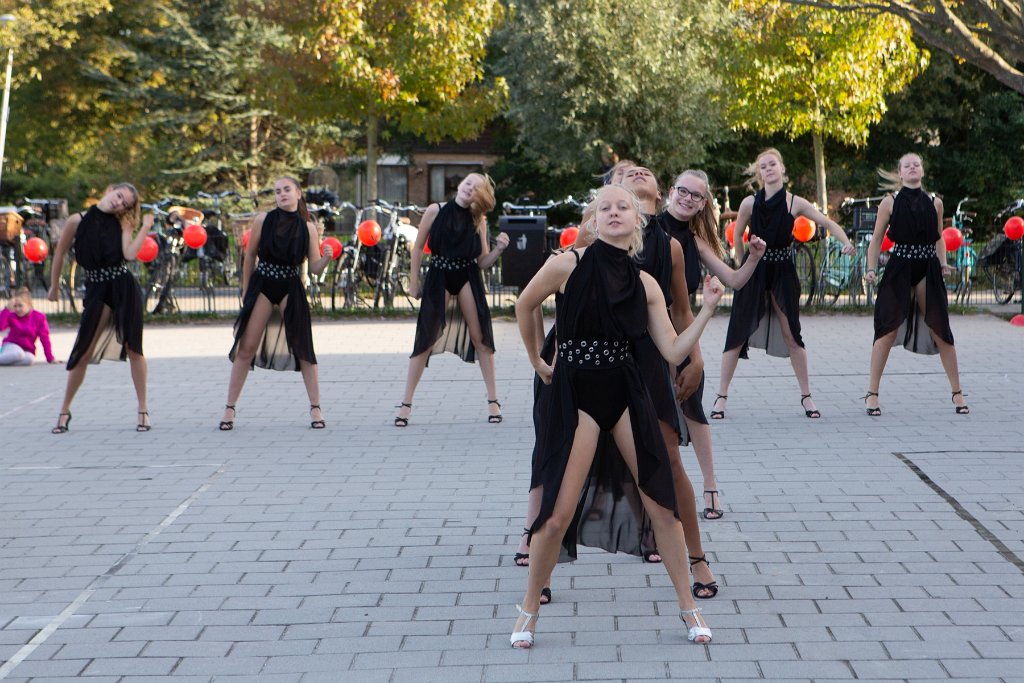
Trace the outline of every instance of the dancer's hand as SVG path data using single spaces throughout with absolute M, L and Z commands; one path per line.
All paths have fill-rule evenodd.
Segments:
M 761 238 L 757 236 L 752 236 L 747 245 L 747 249 L 751 254 L 751 258 L 760 259 L 765 253 L 767 246 L 766 242 Z
M 691 362 L 677 376 L 675 384 L 677 401 L 683 401 L 689 399 L 696 391 L 699 387 L 703 372 L 703 362 Z
M 842 254 L 847 255 L 851 255 L 855 253 L 856 247 L 851 243 L 849 242 L 843 246 L 842 250 Z
M 502 232 L 497 235 L 495 248 L 500 252 L 503 252 L 508 246 L 510 242 L 510 239 L 506 232 Z
M 538 360 L 534 367 L 537 374 L 544 384 L 550 385 L 552 381 L 553 371 L 552 367 L 542 360 Z
M 952 266 L 948 264 L 941 264 L 941 271 L 944 278 L 952 274 L 954 270 Z
M 55 302 L 59 300 L 59 292 L 57 286 L 53 286 L 48 290 L 47 297 L 49 301 Z
M 150 213 L 142 216 L 142 229 L 147 235 L 153 227 L 155 223 L 155 216 Z
M 705 279 L 703 290 L 703 300 L 706 305 L 716 306 L 721 299 L 724 293 L 724 287 L 718 278 L 707 275 Z
M 875 269 L 870 269 L 865 273 L 864 278 L 865 282 L 872 283 L 876 282 L 877 277 Z
M 410 278 L 410 281 L 408 290 L 408 294 L 411 298 L 419 300 L 422 294 L 419 283 L 418 278 Z

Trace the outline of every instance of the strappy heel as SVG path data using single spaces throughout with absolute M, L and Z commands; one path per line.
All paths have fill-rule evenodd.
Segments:
M 695 626 L 688 626 L 687 640 L 691 642 L 697 642 L 697 638 L 705 637 L 708 639 L 697 644 L 708 644 L 712 642 L 712 632 L 700 615 L 702 608 L 696 608 L 691 610 L 680 610 L 679 616 L 682 621 L 687 624 L 685 617 L 690 616 L 695 621 Z
M 881 416 L 881 411 L 880 407 L 866 407 L 866 414 L 869 416 Z M 876 392 L 868 391 L 866 395 L 862 398 L 866 404 L 867 399 L 873 396 L 878 398 L 879 394 Z
M 536 624 L 535 620 L 539 617 L 539 613 L 531 613 L 524 610 L 519 604 L 515 606 L 521 616 L 527 618 L 520 631 L 515 631 L 511 634 L 510 643 L 513 648 L 528 649 L 534 644 L 534 631 L 527 629 L 533 621 L 535 630 Z M 525 646 L 517 646 L 517 643 L 525 643 Z M 517 627 L 520 620 L 517 619 Z
M 57 425 L 51 430 L 51 433 L 56 434 L 62 434 L 68 432 L 70 423 L 72 416 L 70 412 L 63 412 L 59 413 Z M 67 416 L 67 420 L 62 422 L 63 416 Z
M 811 393 L 806 395 L 801 395 L 801 406 L 804 407 L 806 417 L 814 419 L 817 419 L 821 417 L 820 411 L 816 409 L 811 410 L 807 410 L 803 403 L 808 399 L 811 398 Z
M 145 418 L 137 423 L 136 430 L 138 432 L 149 432 L 152 428 L 151 424 L 147 424 L 146 421 L 149 417 L 149 413 L 146 411 L 138 411 L 137 415 L 141 416 L 145 416 Z
M 396 416 L 394 419 L 394 426 L 399 427 L 406 427 L 409 422 L 409 418 Z M 397 406 L 400 409 L 404 407 L 412 408 L 412 404 L 403 402 Z
M 956 414 L 969 414 L 971 409 L 966 405 L 961 406 L 955 406 L 955 410 Z M 967 395 L 962 392 L 962 390 L 958 390 L 953 392 L 952 393 L 951 399 L 955 404 L 955 397 L 958 395 L 962 395 L 965 399 Z
M 720 519 L 724 516 L 724 512 L 722 509 L 714 507 L 715 501 L 715 496 L 719 494 L 718 490 L 705 490 L 703 494 L 711 494 L 711 507 L 705 507 L 702 513 L 703 518 L 707 520 L 716 520 Z
M 501 423 L 504 419 L 499 411 L 499 414 L 495 415 L 488 415 L 488 423 L 495 424 Z M 488 399 L 486 403 L 497 405 L 500 411 L 501 405 L 497 399 Z
M 725 410 L 712 410 L 710 413 L 710 418 L 715 420 L 719 420 L 724 419 L 725 415 Z M 729 400 L 727 395 L 716 394 L 715 404 L 719 400 Z
M 706 584 L 694 580 L 691 591 L 695 599 L 712 599 L 717 595 L 719 588 L 717 582 L 713 580 Z M 710 571 L 710 565 L 706 559 L 706 554 L 699 557 L 689 556 L 689 565 L 691 567 L 704 561 Z M 703 590 L 705 593 L 701 594 Z M 705 592 L 711 592 L 708 594 Z
M 219 431 L 229 431 L 233 429 L 234 418 L 236 415 L 235 405 L 230 405 L 226 404 L 224 409 L 230 409 L 232 412 L 232 420 L 224 420 L 220 421 L 219 426 Z
M 522 552 L 516 552 L 513 560 L 516 565 L 520 567 L 528 568 L 530 555 L 529 552 L 524 553 Z M 524 528 L 521 536 L 525 536 L 529 534 L 529 529 Z
M 311 420 L 311 429 L 324 429 L 326 426 L 325 420 L 321 419 L 317 420 Z M 310 414 L 314 410 L 320 410 L 320 405 L 316 404 L 310 404 Z

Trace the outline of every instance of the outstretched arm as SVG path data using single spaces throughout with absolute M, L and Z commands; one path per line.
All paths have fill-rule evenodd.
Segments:
M 666 310 L 664 298 L 656 281 L 649 274 L 642 272 L 641 278 L 646 290 L 648 305 L 648 321 L 649 333 L 664 358 L 674 365 L 680 364 L 696 344 L 722 295 L 724 288 L 719 280 L 710 276 L 705 277 L 704 290 L 704 305 L 690 326 L 680 334 L 676 334 Z
M 855 248 L 847 235 L 840 225 L 829 218 L 808 201 L 798 196 L 793 196 L 793 210 L 796 215 L 805 217 L 819 225 L 824 225 L 829 232 L 838 240 L 843 244 L 842 252 L 848 255 L 854 253 Z
M 540 347 L 537 343 L 538 339 L 543 339 L 543 330 L 538 328 L 538 320 L 542 318 L 537 314 L 546 299 L 561 289 L 576 265 L 576 256 L 568 252 L 550 258 L 521 292 L 515 306 L 517 323 L 530 362 L 544 383 L 550 383 L 553 370 L 540 356 Z

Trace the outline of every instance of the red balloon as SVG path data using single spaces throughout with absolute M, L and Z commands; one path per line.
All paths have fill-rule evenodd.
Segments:
M 49 250 L 48 246 L 44 240 L 38 237 L 32 237 L 25 242 L 23 249 L 24 254 L 27 259 L 34 263 L 41 263 L 46 259 Z
M 428 254 L 428 255 L 432 253 L 428 243 L 427 244 L 425 241 L 423 250 L 424 254 Z
M 324 246 L 330 245 L 332 250 L 332 260 L 335 260 L 339 259 L 342 253 L 342 246 L 340 240 L 330 235 L 329 237 L 325 238 L 321 244 L 320 249 L 321 257 L 324 253 Z
M 575 244 L 579 234 L 579 228 L 575 226 L 569 226 L 564 228 L 560 236 L 560 244 L 562 248 L 568 248 Z
M 1004 225 L 1004 232 L 1009 239 L 1014 240 L 1020 239 L 1024 234 L 1024 219 L 1018 216 L 1014 216 L 1009 218 Z
M 959 249 L 963 242 L 963 235 L 961 231 L 953 227 L 943 229 L 942 236 L 945 243 L 946 252 L 953 252 Z
M 247 229 L 243 232 L 242 239 L 242 245 L 243 249 L 247 249 L 250 241 L 251 233 L 251 229 Z
M 147 235 L 137 254 L 137 258 L 142 262 L 147 263 L 151 262 L 157 257 L 159 250 L 158 242 L 151 236 Z
M 815 226 L 810 220 L 803 216 L 797 216 L 794 221 L 793 233 L 794 238 L 803 243 L 810 241 L 813 237 L 815 232 Z
M 375 220 L 365 220 L 358 225 L 357 234 L 358 238 L 363 245 L 367 247 L 371 247 L 376 245 L 380 241 L 382 233 L 380 226 Z
M 895 243 L 890 239 L 889 234 L 887 229 L 883 236 L 880 247 L 881 252 L 888 252 L 891 250 Z
M 725 232 L 726 238 L 730 246 L 734 246 L 734 237 L 733 235 L 736 224 L 736 221 L 731 221 L 727 224 Z
M 207 232 L 200 224 L 191 223 L 186 226 L 183 232 L 184 241 L 190 248 L 197 249 L 203 246 L 207 240 Z

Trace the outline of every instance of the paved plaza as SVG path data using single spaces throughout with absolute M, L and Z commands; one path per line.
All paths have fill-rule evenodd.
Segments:
M 872 332 L 868 316 L 813 316 L 803 319 L 814 393 L 822 420 L 805 419 L 789 362 L 756 352 L 739 366 L 724 421 L 711 424 L 725 518 L 700 524 L 721 593 L 702 604 L 715 636 L 711 646 L 688 644 L 665 568 L 582 548 L 579 561 L 555 570 L 553 603 L 543 608 L 534 650 L 512 650 L 508 639 L 528 575 L 511 560 L 521 528 L 530 473 L 532 376 L 513 321 L 496 321 L 497 367 L 505 423 L 489 426 L 479 369 L 450 356 L 434 358 L 419 389 L 408 429 L 392 427 L 413 337 L 413 320 L 326 322 L 315 325 L 327 430 L 311 431 L 299 373 L 254 372 L 241 396 L 234 432 L 217 432 L 229 371 L 230 327 L 227 323 L 146 328 L 153 432 L 138 435 L 127 363 L 91 366 L 67 435 L 50 435 L 66 380 L 63 366 L 0 369 L 0 408 L 5 434 L 0 456 L 0 680 L 17 681 L 296 681 L 383 682 L 862 680 L 1024 681 L 1024 330 L 989 315 L 952 318 L 971 416 L 955 416 L 939 360 L 894 349 L 881 390 L 883 417 L 868 418 L 862 404 Z M 720 313 L 704 336 L 710 410 L 728 317 Z M 76 330 L 54 330 L 55 352 L 66 359 Z M 703 483 L 691 450 L 682 452 L 696 489 Z

